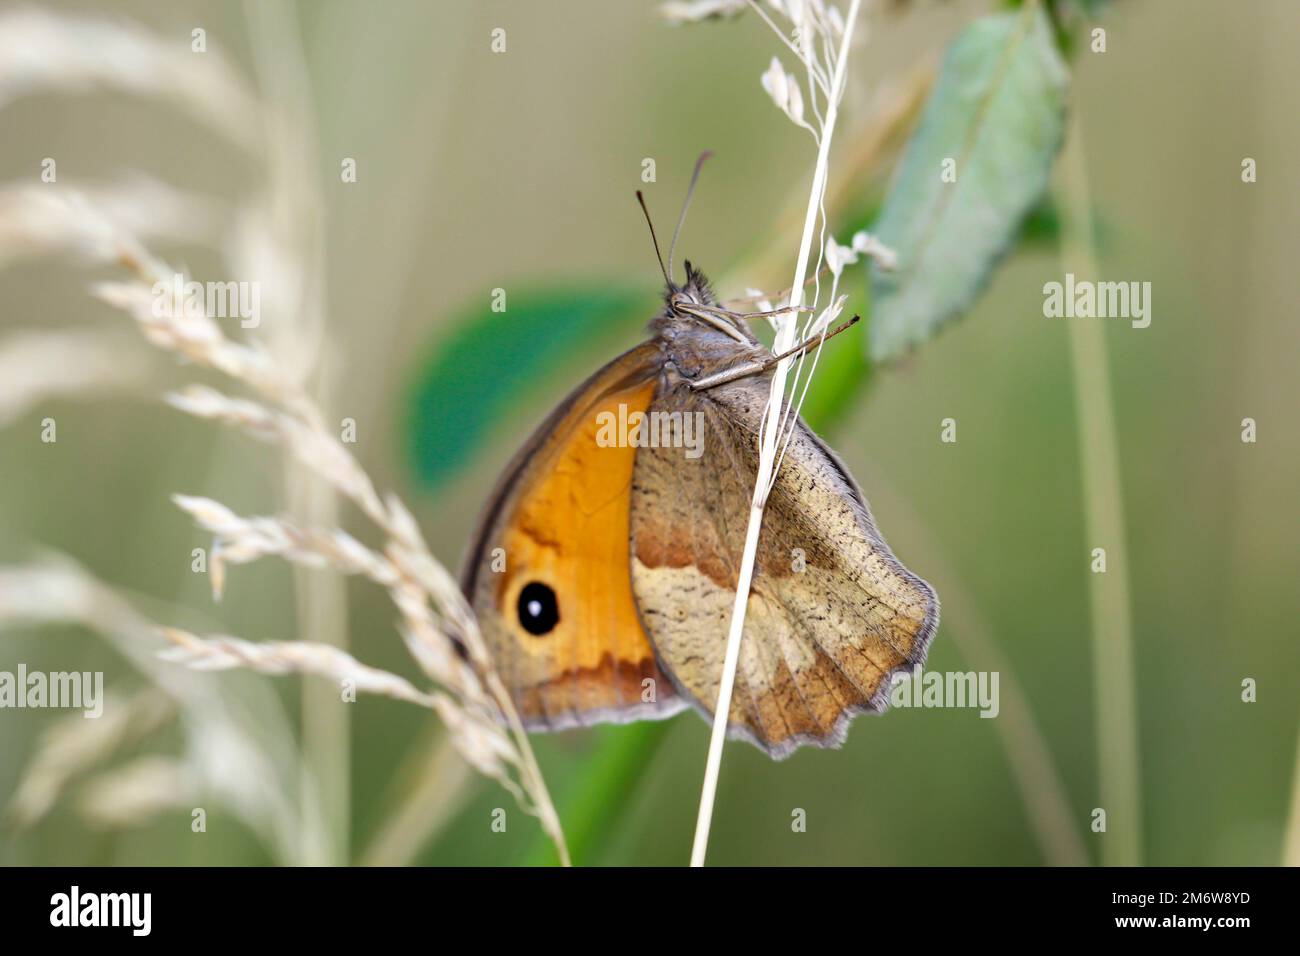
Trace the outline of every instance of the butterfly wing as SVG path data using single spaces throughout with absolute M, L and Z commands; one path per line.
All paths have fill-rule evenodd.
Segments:
M 601 440 L 602 413 L 625 416 L 646 410 L 653 399 L 662 357 L 659 348 L 651 341 L 610 362 L 570 394 L 550 415 L 511 462 L 488 503 L 463 567 L 461 581 L 501 675 L 529 729 L 559 729 L 605 721 L 623 721 L 674 714 L 685 706 L 659 668 L 636 611 L 629 569 L 629 504 L 636 448 Z
M 778 759 L 804 744 L 839 746 L 852 716 L 864 711 L 880 712 L 887 706 L 891 675 L 920 664 L 938 623 L 938 599 L 933 589 L 896 559 L 876 528 L 863 494 L 835 455 L 799 421 L 766 506 L 729 719 L 731 736 L 747 738 Z M 681 384 L 663 390 L 650 412 L 702 415 L 704 453 L 692 461 L 680 448 L 643 448 L 637 456 L 632 497 L 633 590 L 662 665 L 693 704 L 710 718 L 716 701 L 758 462 L 757 436 L 769 390 L 768 379 L 755 377 L 696 393 Z

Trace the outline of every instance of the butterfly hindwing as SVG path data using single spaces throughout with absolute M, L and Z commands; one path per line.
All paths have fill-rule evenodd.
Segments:
M 934 589 L 900 564 L 878 533 L 864 497 L 843 466 L 810 430 L 799 421 L 766 506 L 730 715 L 731 734 L 752 740 L 774 757 L 784 757 L 801 744 L 838 746 L 853 714 L 885 709 L 892 675 L 920 663 L 937 625 L 938 604 Z M 663 387 L 650 412 L 699 414 L 703 423 L 703 454 L 693 461 L 672 447 L 641 449 L 636 461 L 631 510 L 633 590 L 661 663 L 687 698 L 708 716 L 715 706 L 758 461 L 757 435 L 770 384 L 766 377 L 753 377 L 694 393 L 684 383 Z

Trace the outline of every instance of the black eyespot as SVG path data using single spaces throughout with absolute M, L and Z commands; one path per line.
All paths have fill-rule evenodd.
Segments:
M 517 610 L 520 623 L 525 630 L 536 636 L 542 636 L 552 631 L 559 621 L 559 612 L 555 593 L 549 586 L 536 582 L 531 582 L 522 589 L 518 599 Z

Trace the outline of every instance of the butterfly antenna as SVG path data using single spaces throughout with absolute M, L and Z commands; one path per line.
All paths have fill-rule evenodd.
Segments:
M 706 150 L 700 154 L 696 162 L 693 173 L 683 205 L 671 242 L 668 263 L 668 269 L 671 274 L 674 261 L 675 249 L 704 162 L 713 156 L 713 151 Z
M 665 281 L 671 289 L 673 285 L 668 271 L 664 265 L 664 261 L 660 251 L 655 230 L 642 193 L 640 190 L 636 190 L 636 196 L 644 214 L 652 239 L 657 258 Z

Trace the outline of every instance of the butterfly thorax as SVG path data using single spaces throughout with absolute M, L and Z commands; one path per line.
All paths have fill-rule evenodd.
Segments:
M 719 306 L 707 277 L 686 261 L 686 282 L 680 286 L 671 282 L 665 291 L 665 309 L 648 324 L 663 349 L 666 358 L 684 378 L 689 379 L 724 368 L 734 363 L 766 356 L 767 351 L 753 334 L 744 318 Z

